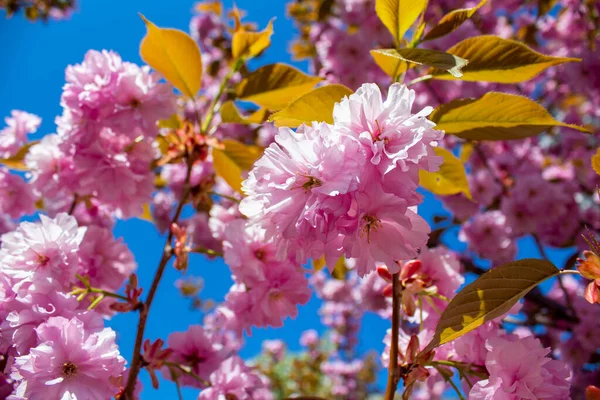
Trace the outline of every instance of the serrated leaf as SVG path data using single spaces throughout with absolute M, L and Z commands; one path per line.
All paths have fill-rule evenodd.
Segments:
M 255 162 L 262 154 L 263 149 L 257 146 L 246 145 L 237 141 L 228 139 L 222 141 L 223 149 L 213 148 L 212 152 L 213 162 L 213 166 L 217 175 L 221 177 L 235 190 L 241 192 L 241 184 L 243 180 L 242 172 L 250 170 Z
M 481 81 L 501 83 L 517 83 L 531 79 L 547 68 L 561 63 L 581 61 L 580 59 L 574 58 L 548 56 L 537 52 L 522 43 L 516 41 L 488 35 L 472 37 L 462 41 L 450 48 L 447 52 L 468 60 L 469 64 L 462 69 L 463 75 L 460 79 L 466 81 Z M 429 72 L 437 79 L 457 79 L 443 70 L 434 69 Z
M 487 0 L 483 0 L 474 7 L 454 10 L 443 16 L 440 20 L 425 36 L 422 41 L 426 41 L 435 39 L 446 35 L 452 32 L 462 25 L 467 20 L 473 16 L 477 10 L 483 6 Z
M 403 72 L 406 68 L 406 63 L 402 63 L 403 61 L 415 64 L 431 66 L 441 70 L 447 71 L 454 76 L 458 77 L 462 76 L 461 69 L 467 65 L 468 61 L 455 55 L 440 51 L 427 49 L 411 48 L 404 48 L 399 50 L 391 49 L 387 49 L 371 50 L 371 54 L 375 59 L 377 64 L 387 73 L 395 63 L 389 59 L 396 59 L 396 68 Z M 398 71 L 395 75 L 389 75 L 393 77 L 398 76 Z
M 321 122 L 333 123 L 333 111 L 335 104 L 341 101 L 345 96 L 349 96 L 353 93 L 350 89 L 342 85 L 336 84 L 332 84 L 315 89 L 303 95 L 295 100 L 284 109 L 271 115 L 270 120 L 278 127 L 284 126 L 291 127 L 297 127 L 304 123 L 309 124 L 314 121 Z
M 24 162 L 25 158 L 31 147 L 39 143 L 39 141 L 33 141 L 28 143 L 21 147 L 15 155 L 9 158 L 1 159 L 0 157 L 0 165 L 3 165 L 10 169 L 20 171 L 28 171 L 28 169 Z
M 496 267 L 486 272 L 473 282 L 462 289 L 451 301 L 441 315 L 437 325 L 434 337 L 422 352 L 424 353 L 438 346 L 449 342 L 475 329 L 484 323 L 501 316 L 506 313 L 523 297 L 532 289 L 547 279 L 558 275 L 559 271 L 553 264 L 545 260 L 533 259 L 524 259 Z
M 451 195 L 459 193 L 464 193 L 467 198 L 472 199 L 469 187 L 466 172 L 463 163 L 449 151 L 439 147 L 434 148 L 436 155 L 443 157 L 444 160 L 438 172 L 430 172 L 422 170 L 419 171 L 420 185 L 434 194 L 439 195 Z
M 596 154 L 591 157 L 591 164 L 594 171 L 599 175 L 600 175 L 600 148 L 599 148 L 596 153 Z
M 502 140 L 521 139 L 534 136 L 554 126 L 566 127 L 589 133 L 587 129 L 579 126 L 563 123 L 556 120 L 540 105 L 526 97 L 496 92 L 490 92 L 478 99 L 458 99 L 442 105 L 434 110 L 430 116 L 431 120 L 437 124 L 436 128 L 464 139 L 483 140 Z
M 248 32 L 240 25 L 233 35 L 232 42 L 232 54 L 235 59 L 244 58 L 251 58 L 257 56 L 269 46 L 271 42 L 270 39 L 273 33 L 273 20 L 271 20 L 263 31 L 259 32 Z
M 321 78 L 308 75 L 295 68 L 285 64 L 277 63 L 264 66 L 253 72 L 239 83 L 236 89 L 237 96 L 242 100 L 250 101 L 271 110 L 279 110 L 288 105 L 291 101 L 312 89 L 317 83 L 321 81 Z
M 192 99 L 200 89 L 203 70 L 200 50 L 197 44 L 189 35 L 182 31 L 174 29 L 158 27 L 140 14 L 147 27 L 147 33 L 140 45 L 140 54 L 142 59 L 154 69 L 162 74 L 166 80 L 171 83 L 184 94 Z
M 219 111 L 223 123 L 232 123 L 248 125 L 251 124 L 259 124 L 265 121 L 267 114 L 268 113 L 266 109 L 262 108 L 255 111 L 251 114 L 247 116 L 242 116 L 239 111 L 235 105 L 232 101 L 226 101 L 221 107 Z
M 420 14 L 425 11 L 427 4 L 427 0 L 376 0 L 375 7 L 377 15 L 382 22 L 390 32 L 398 44 L 400 43 L 405 34 L 418 18 Z

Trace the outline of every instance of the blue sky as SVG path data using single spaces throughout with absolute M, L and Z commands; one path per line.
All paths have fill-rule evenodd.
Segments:
M 64 70 L 67 65 L 81 62 L 86 51 L 90 49 L 108 49 L 116 51 L 127 61 L 142 63 L 138 51 L 139 42 L 145 33 L 145 27 L 136 13 L 140 12 L 159 26 L 174 27 L 187 31 L 193 5 L 192 0 L 81 0 L 79 9 L 69 21 L 31 24 L 19 15 L 11 20 L 0 19 L 0 35 L 4 60 L 0 65 L 0 116 L 5 117 L 13 109 L 22 109 L 43 117 L 40 135 L 55 132 L 54 118 L 61 113 L 59 101 L 64 80 Z M 184 330 L 191 324 L 200 322 L 200 314 L 190 311 L 188 301 L 180 297 L 173 283 L 181 274 L 172 268 L 168 268 L 153 306 L 146 333 L 149 338 L 166 338 L 170 332 Z M 290 63 L 287 48 L 293 34 L 292 23 L 285 16 L 285 0 L 237 0 L 238 7 L 248 11 L 247 20 L 256 22 L 263 28 L 272 16 L 276 16 L 272 45 L 261 59 L 254 62 L 252 66 L 279 61 Z M 130 220 L 117 223 L 115 235 L 124 239 L 136 256 L 141 285 L 147 288 L 155 271 L 164 241 L 146 221 Z M 258 354 L 263 339 L 282 338 L 291 349 L 299 349 L 298 340 L 302 330 L 312 327 L 322 330 L 317 313 L 319 302 L 314 296 L 310 303 L 302 308 L 296 321 L 287 321 L 282 329 L 255 330 L 252 337 L 248 338 L 241 355 L 246 358 Z M 189 274 L 205 278 L 204 298 L 221 300 L 231 283 L 228 268 L 220 261 L 208 261 L 199 256 L 191 256 Z M 137 314 L 131 313 L 117 316 L 108 323 L 118 332 L 122 354 L 130 359 L 137 321 Z M 380 353 L 383 347 L 381 341 L 388 324 L 375 316 L 368 316 L 363 322 L 360 350 L 374 349 Z M 176 398 L 175 386 L 165 381 L 157 392 L 152 389 L 146 375 L 143 371 L 141 375 L 145 387 L 143 400 Z M 427 217 L 440 210 L 440 206 L 428 196 L 420 213 Z M 521 243 L 519 257 L 539 257 L 530 241 Z M 197 390 L 184 390 L 184 399 L 196 399 Z M 560 263 L 567 252 L 550 252 Z M 305 70 L 307 65 L 296 64 Z

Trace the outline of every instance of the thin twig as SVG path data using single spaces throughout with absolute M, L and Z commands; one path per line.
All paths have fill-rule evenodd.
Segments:
M 240 59 L 235 62 L 232 68 L 225 76 L 221 82 L 219 89 L 212 102 L 209 107 L 206 117 L 203 124 L 201 126 L 201 133 L 205 135 L 211 123 L 215 113 L 220 108 L 219 104 L 220 98 L 224 91 L 227 85 L 235 73 L 240 69 L 243 64 L 243 60 Z
M 133 354 L 127 383 L 125 388 L 124 395 L 124 400 L 134 400 L 134 391 L 136 383 L 136 379 L 142 365 L 141 349 L 144 337 L 144 333 L 150 308 L 163 275 L 166 267 L 173 254 L 172 249 L 172 240 L 174 235 L 171 229 L 169 233 L 163 249 L 163 253 L 145 302 L 141 308 Z M 175 213 L 171 221 L 171 225 L 178 222 L 181 213 L 190 193 L 190 180 L 193 163 L 188 161 L 188 166 L 184 186 L 184 191 Z
M 74 196 L 73 202 L 72 202 L 68 211 L 68 214 L 70 215 L 74 214 L 72 213 L 74 212 L 79 200 L 79 197 L 77 193 L 75 193 Z
M 407 86 L 411 86 L 417 83 L 418 83 L 429 80 L 430 79 L 434 76 L 430 74 L 428 74 L 416 78 L 412 80 L 407 83 Z
M 208 193 L 211 195 L 214 195 L 234 202 L 239 204 L 240 202 L 240 200 L 228 195 L 223 194 L 212 191 Z
M 393 400 L 400 377 L 398 371 L 398 341 L 400 321 L 400 292 L 401 288 L 399 280 L 399 273 L 395 273 L 392 277 L 392 325 L 390 351 L 388 371 L 388 380 L 384 400 Z
M 557 275 L 557 280 L 560 288 L 564 295 L 566 304 L 569 310 L 573 316 L 576 316 L 577 314 L 573 305 L 571 297 L 563 283 L 561 275 Z M 543 259 L 549 262 L 551 262 L 544 248 L 544 247 L 539 238 L 536 234 L 532 235 L 537 246 L 539 252 Z
M 199 382 L 206 387 L 210 387 L 211 383 L 202 378 L 193 372 L 185 368 L 181 365 L 173 362 L 167 361 L 163 363 L 169 367 L 175 368 L 185 374 L 193 378 Z

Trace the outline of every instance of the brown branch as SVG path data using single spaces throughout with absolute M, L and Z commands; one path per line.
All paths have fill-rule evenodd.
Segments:
M 391 340 L 388 373 L 388 380 L 384 400 L 393 400 L 400 377 L 398 371 L 398 341 L 400 322 L 400 292 L 401 288 L 399 280 L 399 273 L 397 273 L 392 275 L 392 285 L 393 289 L 392 300 L 392 323 Z
M 164 273 L 166 266 L 173 255 L 172 248 L 173 232 L 169 229 L 169 233 L 163 249 L 163 253 L 145 302 L 141 308 L 133 354 L 128 378 L 123 395 L 123 400 L 134 400 L 134 393 L 137 376 L 142 366 L 142 361 L 141 350 L 144 337 L 144 333 L 147 322 L 148 315 L 160 282 Z M 188 165 L 182 197 L 178 205 L 170 225 L 178 222 L 179 218 L 190 193 L 190 179 L 193 162 L 188 161 Z

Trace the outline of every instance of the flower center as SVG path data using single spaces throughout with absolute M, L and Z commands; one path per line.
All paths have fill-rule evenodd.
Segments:
M 304 177 L 307 179 L 301 187 L 307 191 L 308 191 L 316 187 L 322 186 L 322 181 L 319 179 L 315 177 L 308 175 L 300 173 L 299 174 L 299 175 Z
M 260 249 L 257 249 L 254 254 L 255 254 L 255 257 L 259 260 L 263 260 L 265 256 L 265 254 L 264 250 Z
M 370 235 L 372 231 L 376 231 L 380 226 L 381 228 L 381 221 L 377 217 L 369 215 L 364 215 L 363 218 L 364 225 L 362 229 L 364 233 L 366 233 L 367 238 L 367 242 L 370 243 Z
M 40 266 L 45 266 L 49 263 L 49 259 L 50 260 L 48 256 L 40 254 L 37 254 L 37 261 Z
M 78 367 L 74 364 L 69 361 L 64 363 L 62 368 L 62 372 L 65 377 L 70 377 L 76 374 L 78 370 Z

